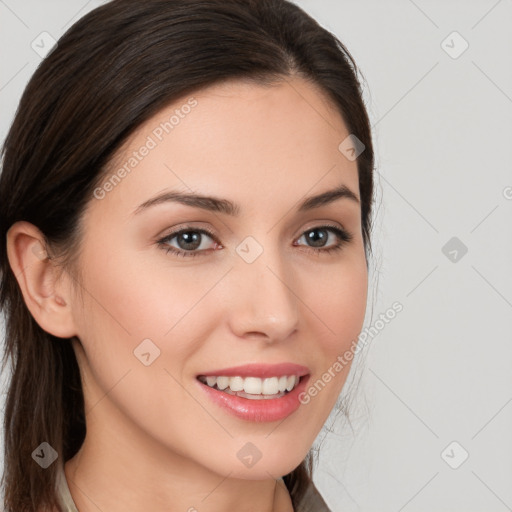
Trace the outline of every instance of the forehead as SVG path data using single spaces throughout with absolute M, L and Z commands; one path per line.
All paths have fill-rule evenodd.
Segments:
M 114 207 L 133 210 L 140 202 L 165 189 L 193 191 L 229 198 L 253 210 L 261 200 L 292 204 L 303 196 L 345 184 L 358 195 L 357 161 L 350 161 L 337 148 L 349 134 L 339 112 L 318 87 L 300 78 L 289 78 L 276 84 L 266 85 L 236 81 L 230 81 L 212 86 L 177 100 L 163 109 L 137 129 L 111 161 L 105 180 L 120 174 L 102 202 L 102 208 Z

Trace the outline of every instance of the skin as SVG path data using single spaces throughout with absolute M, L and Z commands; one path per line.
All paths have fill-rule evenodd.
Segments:
M 296 202 L 344 184 L 359 198 L 357 166 L 337 149 L 349 133 L 340 115 L 315 86 L 296 76 L 271 87 L 239 82 L 221 83 L 193 94 L 198 104 L 103 200 L 92 198 L 83 217 L 84 235 L 78 264 L 83 275 L 82 302 L 76 282 L 68 272 L 58 273 L 50 260 L 37 257 L 43 238 L 37 227 L 22 221 L 12 226 L 8 234 L 8 256 L 29 309 L 41 327 L 56 336 L 72 340 L 82 374 L 88 434 L 80 451 L 64 467 L 73 499 L 80 511 L 178 511 L 223 512 L 227 510 L 293 511 L 289 495 L 279 478 L 293 470 L 305 457 L 338 398 L 350 366 L 337 373 L 314 398 L 283 421 L 255 423 L 236 418 L 208 400 L 199 388 L 195 376 L 205 371 L 256 362 L 265 363 L 295 362 L 310 368 L 312 384 L 349 348 L 362 329 L 367 299 L 367 272 L 361 228 L 360 203 L 344 198 L 306 213 L 296 213 Z M 239 218 L 175 203 L 160 204 L 133 216 L 136 207 L 164 190 L 192 191 L 231 200 L 241 205 Z M 212 229 L 221 247 L 216 249 L 215 240 L 203 234 L 197 257 L 181 257 L 166 253 L 156 242 L 171 232 L 189 226 Z M 354 238 L 339 251 L 316 253 L 304 233 L 327 222 L 346 229 Z M 112 160 L 112 173 L 145 143 L 152 130 L 186 102 L 186 98 L 167 107 L 136 131 Z M 147 367 L 134 356 L 133 350 L 147 337 L 160 348 L 160 356 Z M 235 252 L 238 245 L 250 235 L 263 247 L 263 253 L 250 265 Z M 255 444 L 263 457 L 249 469 L 236 456 L 247 442 Z M 326 248 L 339 242 L 335 233 L 329 232 Z M 177 237 L 166 244 L 184 250 Z

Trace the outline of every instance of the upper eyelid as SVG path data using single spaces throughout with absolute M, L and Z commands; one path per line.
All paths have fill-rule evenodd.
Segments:
M 171 239 L 184 232 L 193 231 L 208 235 L 214 240 L 218 241 L 218 238 L 212 231 L 202 227 L 190 226 L 183 226 L 185 227 L 175 229 L 169 233 L 158 238 L 159 241 L 169 239 Z

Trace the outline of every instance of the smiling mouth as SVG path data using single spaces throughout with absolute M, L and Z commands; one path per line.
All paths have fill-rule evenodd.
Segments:
M 280 398 L 284 396 L 296 388 L 300 381 L 303 377 L 295 375 L 269 377 L 265 378 L 233 376 L 206 376 L 200 375 L 196 378 L 201 382 L 209 387 L 228 394 L 254 400 L 260 400 Z

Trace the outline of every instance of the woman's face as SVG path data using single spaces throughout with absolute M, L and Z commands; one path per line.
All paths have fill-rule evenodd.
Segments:
M 213 86 L 169 106 L 143 125 L 119 151 L 102 186 L 98 187 L 83 217 L 84 237 L 79 263 L 83 278 L 83 303 L 75 299 L 71 310 L 81 345 L 75 344 L 84 383 L 88 437 L 110 447 L 132 450 L 133 456 L 164 461 L 180 460 L 220 474 L 245 479 L 261 479 L 288 474 L 304 458 L 333 407 L 346 378 L 350 366 L 335 364 L 361 332 L 366 307 L 367 271 L 361 227 L 357 162 L 344 156 L 338 147 L 349 134 L 340 116 L 313 85 L 297 78 L 272 87 L 236 82 Z M 344 186 L 355 195 L 340 194 L 326 202 L 307 199 Z M 302 376 L 296 390 L 277 398 L 261 399 L 294 384 L 294 375 Z M 252 397 L 233 395 L 242 386 Z M 345 230 L 352 238 L 346 242 L 336 229 Z M 307 392 L 317 382 L 316 393 Z M 215 198 L 187 198 L 191 195 Z

